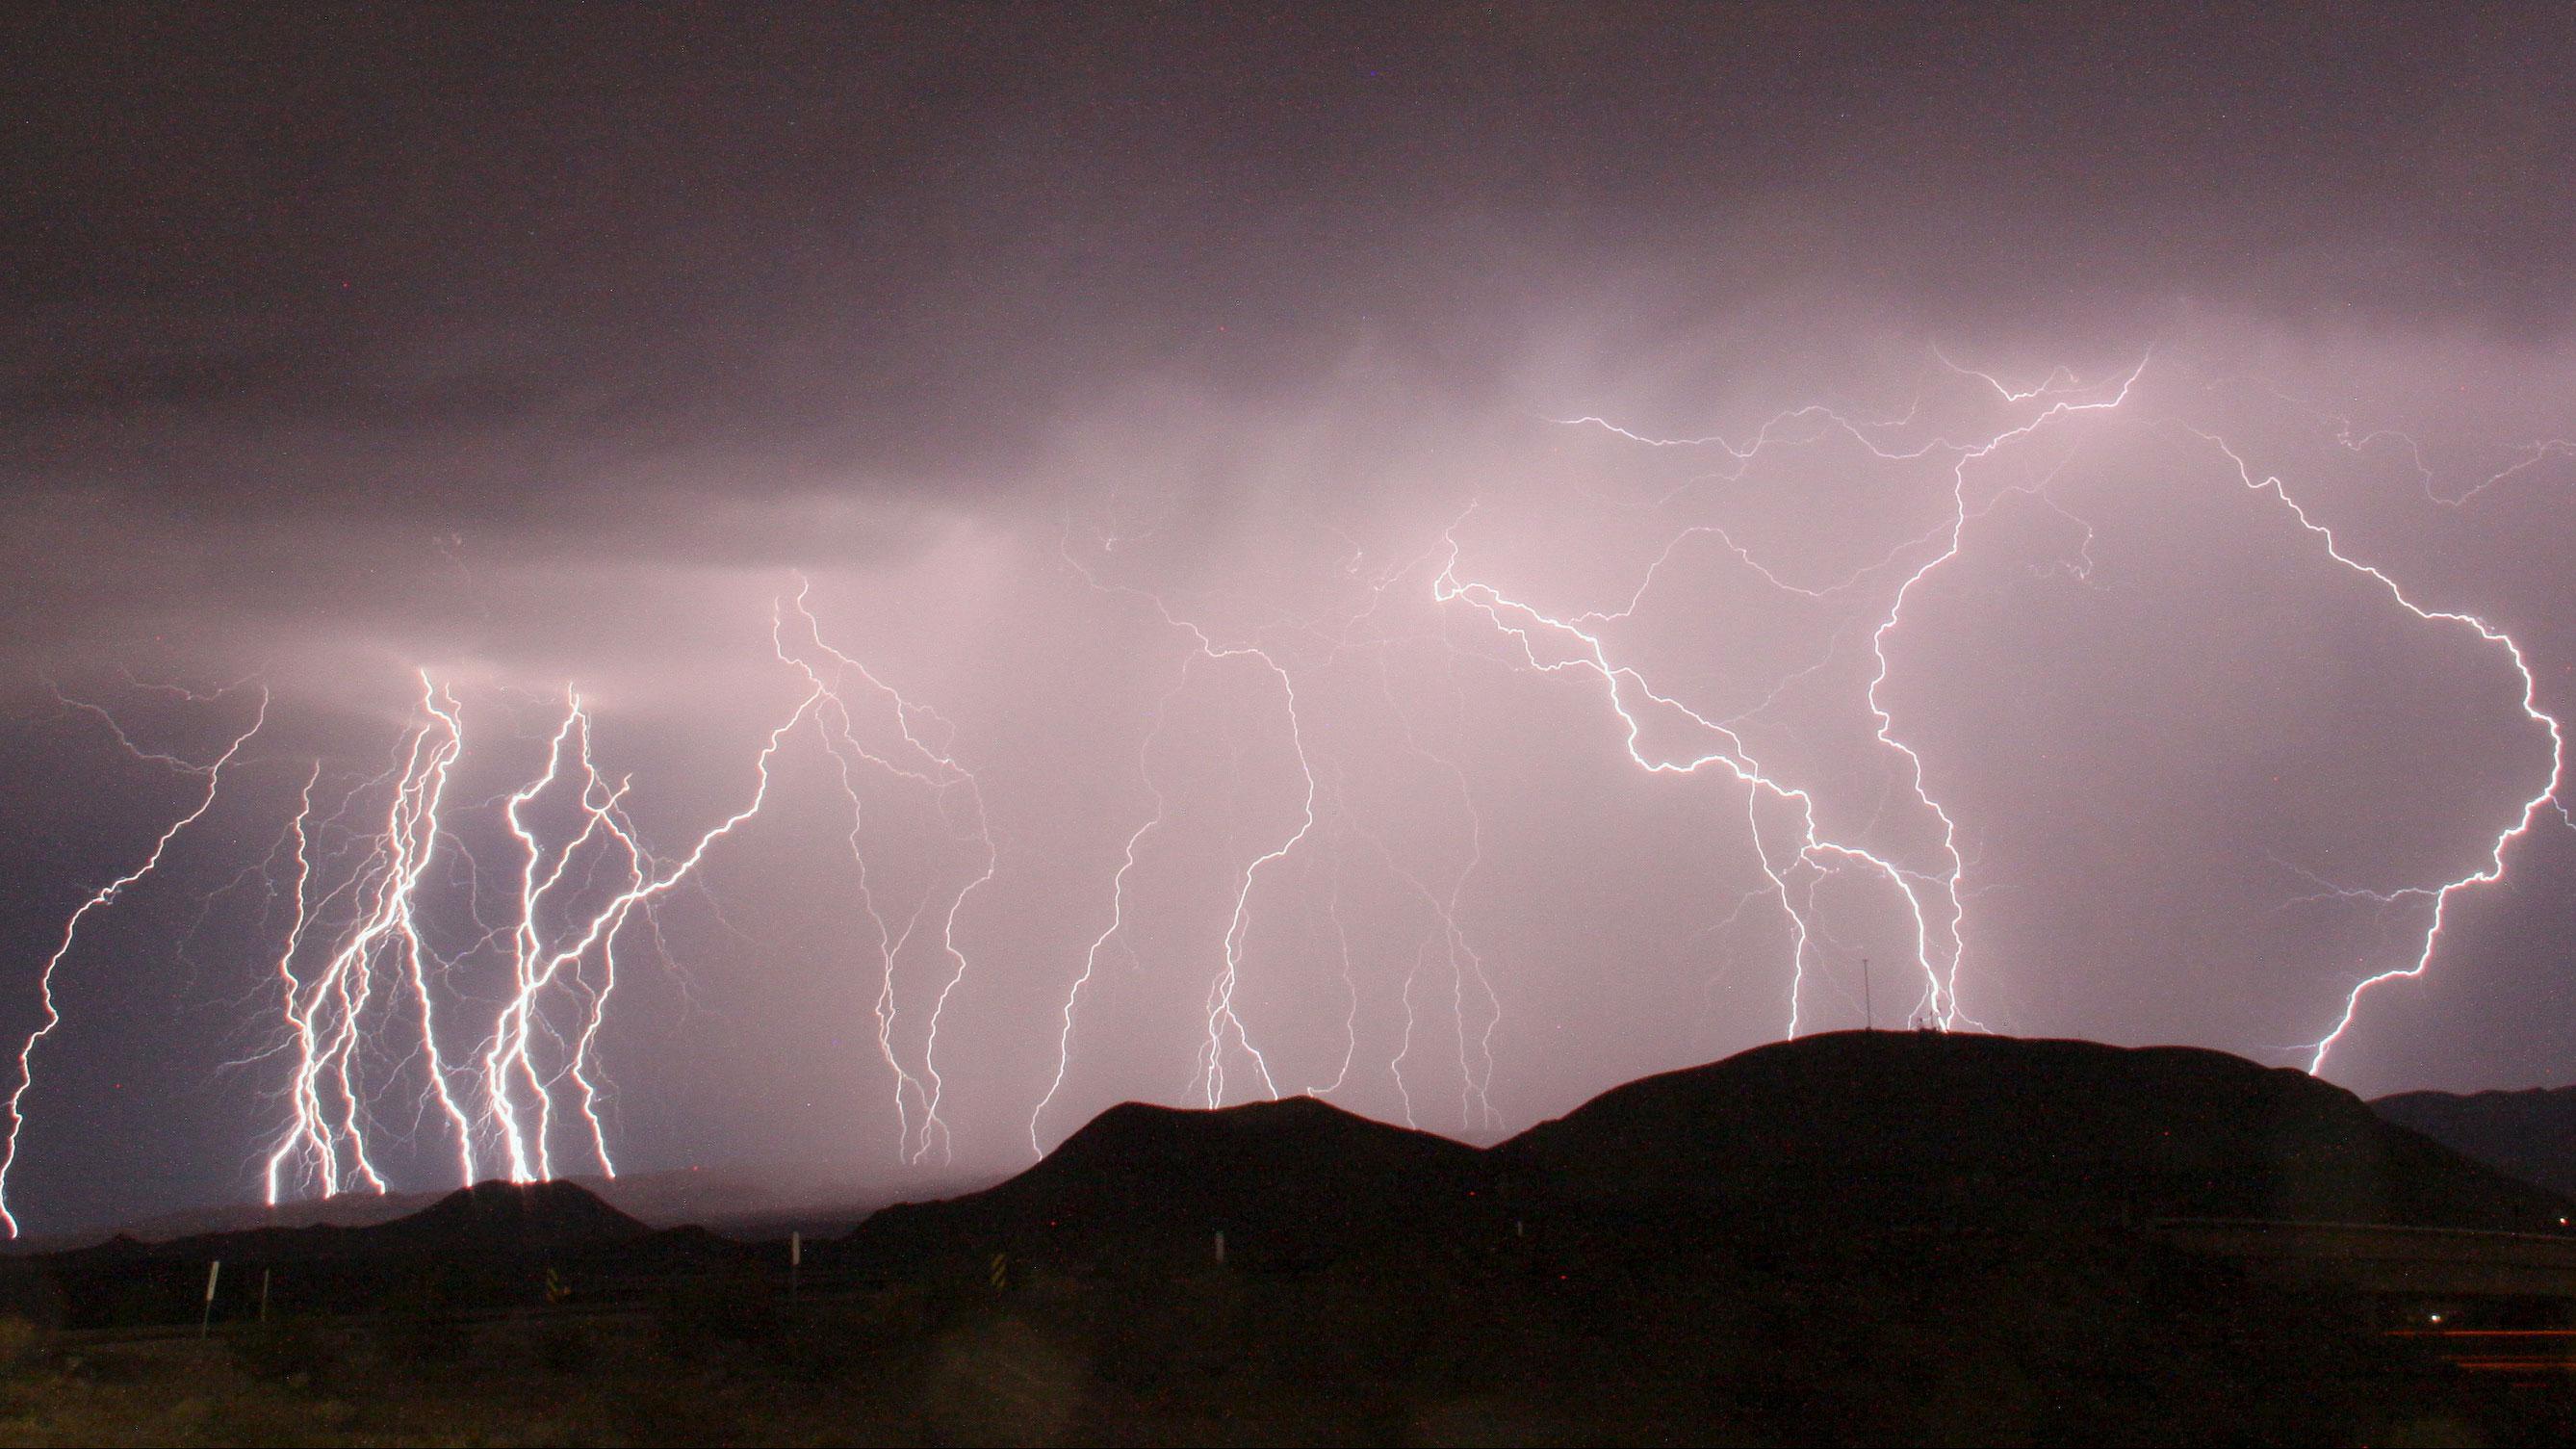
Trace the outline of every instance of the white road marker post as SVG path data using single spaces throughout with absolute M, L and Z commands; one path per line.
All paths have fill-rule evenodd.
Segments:
M 790 1281 L 791 1303 L 795 1301 L 798 1291 L 798 1281 L 801 1264 L 801 1231 L 791 1231 L 790 1242 Z
M 201 1338 L 205 1338 L 210 1330 L 211 1316 L 216 1294 L 221 1265 L 221 1259 L 211 1260 L 204 1295 L 204 1306 L 201 1321 Z

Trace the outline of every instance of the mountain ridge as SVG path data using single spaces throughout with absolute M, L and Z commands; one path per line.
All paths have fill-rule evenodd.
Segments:
M 2475 1160 L 2559 1192 L 2576 1195 L 2576 1086 L 2496 1090 L 2465 1094 L 2431 1091 L 2398 1093 L 2372 1100 L 2371 1107 L 2385 1118 L 2423 1134 Z
M 2564 1196 L 2508 1176 L 2380 1116 L 2353 1094 L 2304 1074 L 2202 1049 L 1922 1032 L 1854 1032 L 1813 1035 L 1624 1084 L 1485 1150 L 1376 1122 L 1308 1098 L 1199 1111 L 1124 1104 L 1102 1114 L 1037 1165 L 994 1187 L 941 1202 L 896 1204 L 861 1224 L 843 1244 L 862 1258 L 998 1251 L 1078 1264 L 1141 1256 L 1212 1255 L 1221 1231 L 1237 1251 L 1288 1264 L 1419 1254 L 1442 1245 L 1545 1232 L 1619 1233 L 1643 1239 L 1720 1224 L 1762 1237 L 1893 1227 L 2081 1230 L 2175 1218 L 2231 1218 L 2559 1233 L 2571 1206 Z
M 1213 1252 L 1217 1232 L 1249 1260 L 1308 1264 L 1354 1253 L 1401 1252 L 1591 1215 L 1729 1220 L 1749 1229 L 1865 1222 L 1961 1226 L 2226 1217 L 2556 1232 L 2569 1201 L 2396 1120 L 2388 1099 L 2373 1105 L 2305 1074 L 2201 1049 L 1941 1033 L 1856 1031 L 1813 1035 L 1625 1083 L 1487 1149 L 1366 1118 L 1310 1096 L 1200 1110 L 1127 1102 L 1103 1111 L 1029 1169 L 988 1187 L 934 1201 L 893 1203 L 865 1216 L 834 1248 L 855 1258 L 895 1260 L 982 1244 L 1072 1260 Z M 265 1225 L 140 1242 L 129 1236 L 51 1256 L 274 1259 L 460 1254 L 525 1258 L 614 1248 L 668 1235 L 567 1180 L 521 1186 L 490 1182 L 436 1196 L 384 1221 Z

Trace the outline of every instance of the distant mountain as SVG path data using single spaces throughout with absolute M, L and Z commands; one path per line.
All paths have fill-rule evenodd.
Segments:
M 1847 1032 L 1809 1037 L 1624 1085 L 1488 1151 L 1369 1120 L 1307 1097 L 1199 1112 L 1129 1103 L 1102 1113 L 1027 1172 L 979 1193 L 880 1210 L 822 1253 L 847 1265 L 895 1270 L 926 1255 L 1082 1263 L 1207 1260 L 1223 1232 L 1230 1261 L 1283 1267 L 1439 1253 L 1459 1245 L 1609 1234 L 1644 1245 L 1713 1232 L 1782 1243 L 1839 1231 L 1917 1226 L 2065 1229 L 2182 1216 L 2556 1231 L 2568 1200 L 2464 1157 L 2313 1077 L 2208 1051 L 1912 1032 Z M 355 1283 L 368 1264 L 485 1264 L 529 1282 L 530 1264 L 766 1261 L 773 1255 L 690 1229 L 657 1231 L 578 1183 L 557 1182 L 455 1191 L 387 1222 L 262 1226 L 144 1244 L 127 1237 L 51 1260 L 96 1267 L 182 1263 L 309 1264 Z M 656 1185 L 652 1196 L 681 1205 L 710 1184 L 694 1176 Z
M 324 1223 L 199 1234 L 149 1244 L 124 1235 L 78 1250 L 20 1257 L 0 1265 L 0 1299 L 15 1294 L 23 1313 L 32 1294 L 54 1306 L 30 1313 L 37 1321 L 81 1328 L 185 1321 L 200 1311 L 212 1263 L 222 1263 L 215 1317 L 235 1322 L 271 1303 L 282 1312 L 358 1312 L 401 1302 L 440 1312 L 531 1304 L 560 1289 L 585 1291 L 618 1274 L 731 1266 L 751 1251 L 694 1228 L 655 1231 L 575 1183 L 485 1183 L 451 1192 L 405 1217 L 357 1226 Z
M 89 1252 L 114 1256 L 257 1262 L 295 1260 L 433 1257 L 460 1260 L 543 1256 L 628 1243 L 650 1236 L 654 1230 L 612 1207 L 584 1187 L 568 1182 L 521 1184 L 490 1181 L 443 1195 L 421 1210 L 388 1221 L 347 1227 L 328 1222 L 298 1227 L 264 1227 L 181 1237 L 148 1244 L 123 1236 Z
M 1625 1085 L 1497 1147 L 1522 1195 L 1562 1204 L 1680 1196 L 1746 1213 L 1847 1221 L 2024 1222 L 2209 1217 L 2555 1230 L 2566 1203 L 2385 1121 L 2353 1095 L 2295 1070 L 2263 1067 L 2219 1052 L 2182 1048 L 2121 1049 L 2088 1042 L 1920 1032 L 1844 1032 L 1807 1037 Z
M 691 1225 L 718 1229 L 739 1237 L 782 1237 L 793 1227 L 811 1235 L 843 1231 L 889 1201 L 888 1195 L 824 1177 L 793 1164 L 736 1162 L 616 1176 L 578 1175 L 557 1180 L 578 1184 L 621 1212 L 656 1230 Z M 269 1228 L 364 1227 L 406 1217 L 434 1206 L 455 1190 L 399 1193 L 346 1192 L 326 1197 L 289 1199 L 276 1205 L 248 1202 L 174 1210 L 109 1228 L 52 1234 L 7 1245 L 11 1252 L 62 1252 L 96 1245 L 118 1236 L 148 1243 Z
M 697 1225 L 740 1238 L 782 1238 L 793 1228 L 811 1237 L 843 1232 L 894 1199 L 894 1194 L 842 1174 L 818 1174 L 810 1164 L 774 1162 L 736 1162 L 606 1177 L 570 1177 L 613 1206 L 655 1228 Z M 972 1181 L 951 1181 L 943 1190 L 960 1191 L 982 1184 Z
M 2421 1133 L 2469 1157 L 2516 1177 L 2576 1196 L 2576 1087 L 2458 1094 L 2429 1091 L 2404 1093 L 2378 1099 L 2370 1104 L 2384 1118 Z
M 870 1217 L 845 1244 L 862 1255 L 986 1249 L 1050 1259 L 1213 1254 L 1215 1232 L 1226 1233 L 1230 1258 L 1273 1263 L 1319 1260 L 1417 1243 L 1458 1213 L 1475 1210 L 1487 1176 L 1482 1152 L 1452 1140 L 1372 1121 L 1306 1096 L 1207 1111 L 1125 1103 L 1099 1115 L 1032 1168 L 993 1188 L 940 1203 L 894 1205 Z
M 302 1228 L 323 1225 L 359 1227 L 390 1221 L 429 1208 L 447 1194 L 440 1192 L 381 1194 L 352 1192 L 327 1197 L 289 1200 L 274 1206 L 253 1202 L 175 1210 L 124 1224 L 114 1229 L 48 1236 L 29 1244 L 40 1252 L 92 1246 L 115 1236 L 149 1243 L 210 1234 L 242 1232 L 265 1228 Z
M 578 1184 L 481 1185 L 389 1222 L 258 1229 L 0 1260 L 0 1313 L 71 1330 L 282 1323 L 304 1333 L 319 1315 L 364 1315 L 343 1331 L 383 1363 L 465 1363 L 518 1405 L 554 1391 L 512 1366 L 538 1356 L 518 1312 L 555 1304 L 632 1320 L 634 1354 L 597 1391 L 634 1396 L 642 1416 L 617 1439 L 722 1434 L 740 1406 L 813 1379 L 877 1382 L 904 1400 L 1100 1407 L 1072 1439 L 1131 1440 L 1135 1405 L 1187 1405 L 1170 1437 L 1696 1442 L 1711 1437 L 1830 1442 L 2375 1441 L 2462 1422 L 2505 1442 L 2559 1442 L 2573 1402 L 2449 1379 L 2451 1340 L 2397 1340 L 2389 1314 L 2454 1311 L 2445 1263 L 2522 1292 L 2564 1245 L 2396 1234 L 2140 1231 L 2159 1218 L 2232 1218 L 2560 1232 L 2567 1200 L 2468 1159 L 2316 1079 L 2207 1051 L 1874 1031 L 1808 1037 L 1619 1087 L 1490 1150 L 1386 1125 L 1304 1098 L 1200 1111 L 1127 1104 L 1105 1112 L 1009 1182 L 943 1202 L 890 1206 L 838 1240 L 811 1241 L 794 1280 L 781 1243 L 734 1244 L 695 1227 L 655 1231 Z M 2354 1238 L 2399 1239 L 2400 1259 L 2362 1258 L 2316 1277 L 2212 1242 L 2229 1234 L 2327 1249 Z M 2544 1310 L 2470 1289 L 2482 1327 L 2549 1321 Z M 945 1439 L 1035 1440 L 1016 1420 L 968 1420 Z
M 1199 1112 L 1126 1104 L 1101 1115 L 1036 1166 L 995 1188 L 941 1203 L 896 1205 L 871 1218 L 841 1246 L 863 1258 L 993 1252 L 1077 1262 L 1156 1255 L 1208 1256 L 1221 1230 L 1233 1255 L 1288 1263 L 1427 1251 L 1446 1241 L 1494 1241 L 1497 1234 L 1661 1236 L 1717 1230 L 1782 1241 L 1829 1232 L 1902 1226 L 2083 1228 L 2182 1216 L 2554 1231 L 2568 1203 L 2383 1120 L 2353 1095 L 2308 1076 L 2211 1051 L 1915 1032 L 1848 1032 L 1807 1037 L 1622 1086 L 1488 1151 L 1370 1121 L 1307 1098 Z

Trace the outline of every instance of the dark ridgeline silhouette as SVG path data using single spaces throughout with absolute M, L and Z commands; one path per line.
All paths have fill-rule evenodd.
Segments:
M 2404 1093 L 2376 1099 L 2371 1106 L 2386 1119 L 2415 1130 L 2464 1155 L 2505 1172 L 2564 1193 L 2576 1194 L 2576 1087 L 2487 1092 L 2466 1095 L 2429 1091 Z
M 2074 1239 L 2170 1219 L 2253 1219 L 2557 1232 L 2569 1202 L 2384 1120 L 2351 1094 L 2302 1074 L 2203 1050 L 1868 1030 L 1812 1036 L 1627 1084 L 1488 1150 L 1372 1121 L 1308 1097 L 1204 1111 L 1126 1104 L 1103 1112 L 1031 1169 L 980 1193 L 877 1211 L 842 1240 L 808 1243 L 808 1268 L 887 1281 L 928 1273 L 1015 1282 L 1032 1265 L 1111 1275 L 1225 1264 L 1239 1271 L 1311 1273 L 1342 1265 L 1403 1264 L 1405 1273 L 1490 1271 L 1499 1252 L 1531 1269 L 1616 1261 L 1642 1264 L 1716 1244 L 1810 1245 L 1912 1232 Z M 693 1228 L 654 1231 L 574 1183 L 493 1184 L 451 1193 L 418 1213 L 370 1226 L 273 1227 L 23 1257 L 59 1284 L 73 1322 L 141 1322 L 193 1317 L 208 1259 L 224 1259 L 237 1286 L 276 1265 L 298 1309 L 367 1308 L 388 1282 L 443 1275 L 497 1306 L 530 1301 L 545 1281 L 758 1268 L 780 1254 Z
M 1111 1108 L 1069 1137 L 1037 1165 L 991 1189 L 939 1203 L 894 1205 L 870 1217 L 844 1245 L 861 1257 L 895 1259 L 988 1243 L 1035 1260 L 1072 1260 L 1096 1266 L 1214 1259 L 1216 1233 L 1225 1233 L 1231 1261 L 1248 1266 L 1311 1265 L 1357 1252 L 1417 1251 L 1454 1230 L 1462 1214 L 1477 1211 L 1491 1176 L 1479 1150 L 1435 1135 L 1382 1124 L 1306 1096 L 1206 1111 L 1128 1103 Z
M 835 1223 L 845 1227 L 885 1200 L 859 1189 L 813 1180 L 794 1163 L 732 1164 L 712 1170 L 697 1167 L 623 1174 L 613 1179 L 584 1175 L 557 1179 L 585 1187 L 615 1209 L 656 1228 L 698 1223 L 736 1236 L 757 1237 L 803 1225 L 811 1235 L 818 1224 Z M 275 1205 L 237 1202 L 173 1210 L 123 1224 L 116 1231 L 148 1242 L 285 1227 L 299 1228 L 330 1224 L 345 1228 L 372 1226 L 424 1211 L 456 1192 L 453 1188 L 419 1192 L 344 1192 L 325 1198 L 292 1198 Z M 21 1251 L 50 1252 L 92 1246 L 112 1235 L 103 1229 L 45 1235 L 9 1245 Z
M 800 1294 L 789 1301 L 787 1242 L 733 1243 L 696 1228 L 653 1231 L 576 1184 L 483 1185 L 376 1226 L 271 1228 L 19 1257 L 0 1263 L 0 1310 L 41 1325 L 194 1332 L 212 1258 L 226 1265 L 213 1319 L 246 1363 L 293 1375 L 349 1349 L 434 1398 L 486 1369 L 594 1356 L 608 1399 L 659 1405 L 636 1437 L 723 1438 L 744 1403 L 805 1405 L 751 1436 L 839 1420 L 816 1384 L 863 1385 L 948 1440 L 1194 1439 L 1225 1423 L 1242 1437 L 1383 1443 L 1402 1438 L 1885 1441 L 2383 1441 L 2429 1414 L 2505 1442 L 2549 1442 L 2576 1423 L 2561 1371 L 2546 1398 L 2462 1379 L 2437 1341 L 2409 1348 L 2383 1331 L 2425 1317 L 2422 1282 L 2290 1275 L 2204 1245 L 2230 1234 L 2336 1242 L 2370 1230 L 2277 1229 L 2283 1220 L 2391 1225 L 2402 1257 L 2461 1240 L 2439 1228 L 2505 1230 L 2470 1245 L 2558 1261 L 2566 1199 L 2468 1160 L 2306 1075 L 2199 1050 L 1863 1030 L 1802 1039 L 1627 1084 L 1489 1150 L 1371 1121 L 1304 1097 L 1200 1112 L 1130 1104 L 1105 1111 L 1030 1170 L 981 1193 L 879 1211 L 837 1241 L 806 1241 Z M 2485 1313 L 2564 1312 L 2544 1287 L 2489 1292 Z M 732 1364 L 736 1398 L 700 1401 L 710 1364 Z M 253 1324 L 273 1283 L 275 1323 Z
M 1845 1033 L 1812 1036 L 1627 1084 L 1493 1149 L 1536 1196 L 1568 1207 L 1634 1197 L 1684 1197 L 1746 1213 L 1783 1212 L 1823 1221 L 2037 1224 L 2178 1217 L 2230 1217 L 2501 1229 L 2555 1228 L 2559 1200 L 2383 1121 L 2353 1095 L 2291 1068 L 2266 1068 L 2220 1052 L 1928 1032 Z
M 1685 1442 L 1720 1434 L 1795 1442 L 2373 1442 L 2429 1413 L 2536 1443 L 2576 1420 L 2565 1396 L 2481 1398 L 2434 1349 L 2402 1350 L 2382 1330 L 2423 1320 L 2419 1293 L 2336 1271 L 2303 1276 L 2191 1246 L 2254 1220 L 2393 1225 L 2402 1244 L 2458 1241 L 2434 1228 L 2553 1233 L 2568 1203 L 2383 1120 L 2339 1087 L 2213 1052 L 1868 1029 L 1803 1039 L 1627 1084 L 1483 1152 L 1362 1119 L 1310 1099 L 1196 1112 L 1128 1105 L 1106 1113 L 1034 1168 L 981 1194 L 880 1211 L 832 1251 L 888 1281 L 949 1284 L 1005 1315 L 1069 1303 L 1103 1380 L 1138 1394 L 1229 1397 L 1251 1365 L 1307 1388 L 1300 1428 L 1358 1412 L 1366 1385 L 1410 1373 L 1511 1404 L 1507 1421 L 1565 1443 L 1608 1437 Z M 1403 1430 L 1398 1422 L 1317 1434 L 1373 1441 Z
M 448 1193 L 423 1210 L 364 1227 L 323 1224 L 198 1234 L 150 1244 L 122 1234 L 88 1248 L 19 1257 L 1 1277 L 42 1277 L 49 1319 L 74 1328 L 157 1323 L 195 1317 L 212 1259 L 226 1264 L 216 1317 L 229 1321 L 252 1313 L 264 1268 L 277 1271 L 276 1310 L 293 1313 L 366 1311 L 382 1306 L 389 1289 L 434 1298 L 456 1309 L 503 1309 L 543 1301 L 550 1269 L 556 1283 L 638 1273 L 688 1271 L 737 1263 L 749 1250 L 694 1227 L 655 1231 L 572 1182 L 514 1184 L 492 1181 Z
M 868 1219 L 843 1247 L 894 1262 L 941 1251 L 994 1251 L 1079 1263 L 1211 1253 L 1210 1233 L 1223 1229 L 1235 1255 L 1291 1264 L 1408 1254 L 1504 1232 L 1672 1234 L 1874 1231 L 1895 1227 L 2080 1230 L 2174 1218 L 2234 1218 L 2554 1232 L 2568 1204 L 2382 1119 L 2352 1094 L 2292 1069 L 2267 1068 L 2215 1051 L 1920 1032 L 1818 1034 L 1627 1084 L 1486 1151 L 1369 1121 L 1308 1098 L 1196 1112 L 1128 1104 L 1106 1112 L 1035 1167 L 992 1189 L 937 1203 L 896 1205 Z
M 327 1223 L 296 1227 L 268 1227 L 186 1236 L 148 1245 L 122 1235 L 97 1247 L 59 1255 L 67 1261 L 87 1257 L 211 1259 L 249 1263 L 343 1259 L 541 1257 L 622 1246 L 655 1236 L 647 1226 L 608 1205 L 589 1190 L 568 1182 L 513 1184 L 495 1180 L 445 1194 L 425 1209 L 381 1223 L 351 1227 Z

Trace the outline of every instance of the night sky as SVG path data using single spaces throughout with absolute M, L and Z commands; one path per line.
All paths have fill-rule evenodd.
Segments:
M 2363 1093 L 2574 1080 L 2576 835 L 2554 802 L 2549 728 L 2576 716 L 2576 17 L 2562 7 L 11 8 L 0 185 L 0 1033 L 12 1046 L 45 1024 L 45 964 L 99 889 L 212 797 L 53 968 L 58 1024 L 36 1044 L 7 1204 L 33 1232 L 281 1191 L 512 1170 L 508 1115 L 552 1114 L 556 1172 L 747 1164 L 893 1195 L 993 1176 L 1130 1097 L 1178 1104 L 1312 1090 L 1371 1116 L 1489 1141 L 1630 1078 L 1801 1032 L 1938 1017 L 1954 1029 L 2185 1043 L 2306 1067 L 2363 980 L 2422 953 L 2436 895 L 2507 843 L 2503 880 L 2453 892 L 2423 978 L 2368 992 L 2321 1069 Z M 546 980 L 520 1068 L 493 1072 L 530 942 L 541 962 L 638 880 L 668 878 Z M 431 845 L 408 886 L 387 885 L 387 833 L 456 719 Z M 538 789 L 568 692 L 597 783 Z M 348 953 L 389 889 L 405 925 Z

